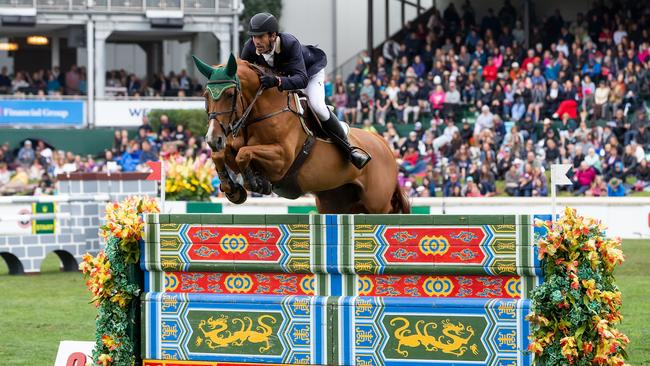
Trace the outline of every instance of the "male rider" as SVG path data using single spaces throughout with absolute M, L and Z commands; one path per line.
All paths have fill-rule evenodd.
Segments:
M 277 19 L 271 13 L 259 13 L 251 18 L 249 32 L 251 38 L 245 44 L 241 53 L 241 59 L 269 68 L 276 74 L 282 76 L 264 75 L 259 78 L 263 88 L 277 87 L 281 90 L 303 90 L 308 97 L 309 104 L 334 142 L 340 147 L 354 166 L 361 170 L 372 158 L 362 150 L 351 145 L 343 128 L 334 113 L 329 110 L 325 102 L 324 80 L 327 61 L 325 53 L 317 47 L 303 45 L 291 34 L 279 32 Z

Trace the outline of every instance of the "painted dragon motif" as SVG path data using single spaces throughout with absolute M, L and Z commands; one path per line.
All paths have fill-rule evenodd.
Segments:
M 250 317 L 246 316 L 242 318 L 235 318 L 230 321 L 233 326 L 240 324 L 240 329 L 233 332 L 229 331 L 228 316 L 223 315 L 216 319 L 211 317 L 206 320 L 201 320 L 198 326 L 202 333 L 205 340 L 205 344 L 212 349 L 234 346 L 240 347 L 244 345 L 244 342 L 255 343 L 264 343 L 259 348 L 259 352 L 267 352 L 271 347 L 269 340 L 273 330 L 269 324 L 263 321 L 267 318 L 272 325 L 276 323 L 275 317 L 268 315 L 261 315 L 257 320 L 257 328 L 253 330 L 254 321 Z M 201 337 L 197 337 L 197 344 L 202 343 Z
M 435 321 L 426 323 L 422 320 L 417 321 L 414 328 L 415 333 L 410 329 L 410 324 L 409 320 L 403 317 L 397 317 L 390 320 L 390 325 L 393 326 L 399 321 L 403 324 L 395 330 L 394 335 L 399 342 L 396 351 L 404 357 L 408 357 L 409 352 L 401 347 L 416 348 L 422 346 L 429 352 L 441 352 L 455 355 L 459 357 L 463 355 L 468 349 L 467 345 L 475 333 L 473 328 L 470 326 L 465 327 L 462 323 L 454 324 L 447 319 L 442 321 L 442 335 L 438 337 L 433 336 L 429 334 L 428 328 L 436 329 L 438 326 Z M 474 344 L 468 348 L 476 355 L 478 355 L 478 347 Z

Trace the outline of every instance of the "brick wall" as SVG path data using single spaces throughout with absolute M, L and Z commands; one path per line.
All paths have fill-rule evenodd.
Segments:
M 75 269 L 85 253 L 95 254 L 104 248 L 99 236 L 99 228 L 102 224 L 106 202 L 88 201 L 57 203 L 57 211 L 61 213 L 70 213 L 70 218 L 57 220 L 58 234 L 27 235 L 17 236 L 0 236 L 0 254 L 10 267 L 10 273 L 26 273 L 39 272 L 42 261 L 50 252 L 55 252 L 61 260 L 65 270 Z M 109 175 L 100 173 L 73 173 L 69 175 L 59 175 L 58 180 L 58 189 L 61 194 L 78 195 L 109 194 L 110 201 L 118 201 L 132 195 L 157 196 L 157 181 L 145 181 L 146 173 L 121 173 Z

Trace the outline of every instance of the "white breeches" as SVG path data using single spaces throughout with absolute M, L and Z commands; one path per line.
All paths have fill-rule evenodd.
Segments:
M 329 119 L 330 113 L 325 101 L 325 86 L 324 88 L 325 73 L 324 69 L 322 69 L 310 78 L 307 87 L 303 90 L 309 99 L 309 104 L 321 121 L 325 121 Z

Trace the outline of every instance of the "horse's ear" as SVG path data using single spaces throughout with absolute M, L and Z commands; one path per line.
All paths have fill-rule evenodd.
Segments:
M 202 74 L 207 78 L 210 79 L 211 75 L 214 70 L 214 68 L 193 55 L 192 56 L 192 57 L 197 68 L 200 72 Z
M 234 77 L 237 73 L 237 61 L 234 55 L 231 53 L 227 63 L 226 70 L 226 74 L 230 77 Z

